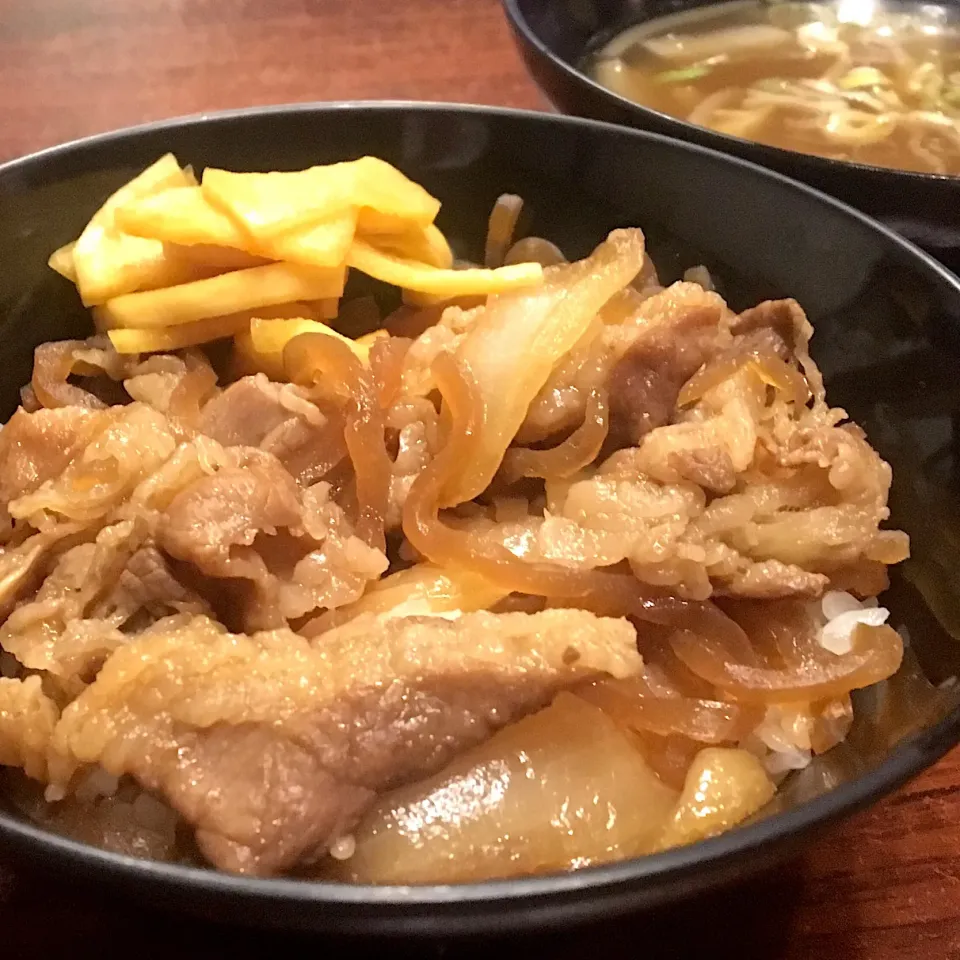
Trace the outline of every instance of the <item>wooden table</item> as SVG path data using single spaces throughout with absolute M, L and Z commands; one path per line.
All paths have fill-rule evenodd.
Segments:
M 525 74 L 495 0 L 0 0 L 0 160 L 69 139 L 124 125 L 183 114 L 259 104 L 328 99 L 399 98 L 447 100 L 541 108 L 545 103 Z M 654 916 L 620 922 L 530 945 L 541 956 L 684 957 L 724 943 L 735 955 L 766 960 L 828 958 L 851 960 L 936 960 L 960 955 L 960 751 L 956 751 L 914 783 L 809 848 L 802 859 L 757 882 Z M 53 956 L 86 945 L 110 955 L 129 950 L 135 958 L 256 955 L 296 955 L 342 949 L 353 955 L 430 955 L 437 951 L 423 946 L 328 944 L 254 935 L 154 913 L 108 895 L 12 869 L 0 856 L 0 955 L 11 960 Z M 440 951 L 449 957 L 487 957 L 489 948 L 469 944 Z

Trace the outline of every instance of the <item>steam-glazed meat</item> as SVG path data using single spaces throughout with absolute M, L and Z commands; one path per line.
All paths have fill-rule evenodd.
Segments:
M 16 602 L 39 586 L 50 554 L 60 545 L 70 542 L 79 529 L 78 525 L 63 524 L 53 530 L 32 534 L 17 545 L 8 544 L 0 550 L 0 610 L 5 615 L 12 609 Z
M 730 593 L 741 597 L 764 598 L 776 598 L 793 595 L 817 597 L 829 586 L 830 578 L 824 574 L 813 573 L 794 565 L 789 565 L 776 560 L 767 560 L 751 564 L 733 576 L 726 589 Z
M 172 450 L 175 442 L 164 418 L 144 405 L 137 404 L 104 412 L 68 407 L 31 413 L 20 410 L 0 434 L 5 490 L 15 496 L 4 502 L 4 510 L 16 526 L 4 536 L 11 541 L 0 554 L 0 608 L 7 610 L 32 587 L 37 588 L 37 576 L 56 551 L 69 547 L 78 540 L 92 540 L 108 514 L 123 507 L 138 482 L 159 465 Z
M 76 693 L 95 675 L 106 656 L 128 639 L 124 632 L 132 622 L 140 627 L 170 614 L 181 612 L 202 613 L 210 609 L 203 599 L 174 578 L 163 555 L 147 540 L 147 526 L 141 521 L 123 521 L 104 528 L 93 542 L 83 543 L 63 552 L 33 600 L 22 604 L 13 611 L 0 631 L 0 645 L 29 669 L 46 671 L 61 689 Z
M 153 543 L 147 543 L 135 552 L 127 562 L 108 600 L 109 605 L 126 616 L 127 620 L 141 609 L 155 619 L 177 612 L 192 613 L 209 613 L 208 604 L 194 591 L 177 580 L 165 555 Z
M 290 420 L 301 419 L 314 426 L 322 426 L 324 419 L 318 408 L 301 395 L 297 388 L 287 384 L 272 383 L 263 374 L 245 377 L 233 384 L 204 406 L 198 426 L 200 432 L 216 440 L 224 446 L 259 446 L 266 436 L 282 424 Z
M 320 608 L 335 608 L 358 599 L 368 583 L 377 579 L 387 569 L 386 555 L 357 538 L 343 508 L 329 498 L 330 485 L 322 482 L 302 490 L 274 456 L 253 448 L 232 448 L 227 465 L 184 486 L 171 502 L 157 527 L 157 543 L 168 554 L 195 567 L 200 573 L 213 578 L 245 578 L 256 588 L 242 600 L 246 612 L 237 620 L 249 629 L 276 627 Z
M 130 520 L 103 528 L 94 541 L 75 546 L 62 554 L 32 601 L 20 605 L 10 614 L 0 633 L 0 644 L 26 667 L 47 672 L 74 692 L 99 666 L 108 653 L 125 640 L 119 630 L 130 614 L 117 611 L 107 599 L 127 562 L 142 541 L 144 528 Z
M 41 677 L 33 676 L 23 680 L 0 677 L 0 765 L 21 767 L 27 775 L 39 779 L 46 777 L 48 745 L 59 716 L 59 712 L 54 702 L 43 693 Z
M 682 449 L 671 453 L 669 461 L 671 470 L 681 477 L 694 483 L 710 494 L 721 494 L 730 493 L 737 484 L 737 472 L 729 452 L 719 447 L 698 448 Z
M 547 701 L 552 691 L 594 672 L 626 677 L 640 669 L 633 628 L 624 620 L 599 619 L 585 612 L 556 610 L 534 615 L 471 613 L 456 620 L 361 617 L 310 642 L 288 631 L 237 637 L 206 618 L 158 625 L 112 655 L 93 684 L 65 710 L 54 741 L 58 777 L 65 781 L 78 763 L 99 763 L 114 774 L 132 773 L 149 788 L 160 790 L 198 830 L 198 840 L 221 867 L 244 872 L 271 873 L 317 853 L 351 824 L 377 791 L 436 770 L 458 750 L 483 740 L 491 731 Z
M 10 502 L 7 509 L 14 519 L 26 521 L 38 529 L 45 530 L 62 523 L 72 521 L 85 526 L 102 521 L 113 510 L 121 506 L 139 483 L 159 468 L 176 449 L 177 439 L 176 430 L 163 415 L 143 404 L 133 403 L 127 406 L 112 408 L 97 425 L 89 443 L 75 455 L 59 474 L 43 482 L 34 490 Z
M 558 367 L 531 405 L 518 437 L 524 443 L 538 441 L 582 420 L 589 392 L 605 386 L 611 398 L 611 430 L 621 443 L 632 443 L 654 426 L 669 421 L 676 395 L 683 383 L 706 358 L 715 345 L 728 345 L 731 339 L 721 323 L 731 315 L 721 297 L 695 283 L 678 282 L 647 297 L 626 290 L 610 303 L 598 322 Z
M 322 412 L 294 385 L 273 383 L 260 374 L 243 378 L 230 386 L 204 406 L 198 425 L 200 432 L 227 447 L 241 446 L 257 447 L 273 455 L 300 484 L 308 485 L 321 479 L 346 456 L 342 421 Z
M 8 502 L 35 490 L 44 482 L 54 479 L 84 447 L 95 429 L 104 422 L 105 414 L 74 406 L 55 409 L 42 409 L 30 414 L 20 408 L 0 432 L 0 497 L 5 508 Z
M 803 372 L 815 400 L 819 403 L 824 400 L 824 388 L 822 376 L 809 354 L 809 346 L 813 333 L 813 328 L 799 303 L 790 298 L 781 300 L 765 301 L 740 313 L 731 323 L 731 332 L 738 337 L 758 336 L 757 331 L 772 330 L 787 347 L 787 354 L 795 356 Z M 776 351 L 782 358 L 786 358 L 778 346 Z
M 279 587 L 279 607 L 287 620 L 297 619 L 319 608 L 334 609 L 359 599 L 368 584 L 377 580 L 388 568 L 388 560 L 383 552 L 367 544 L 356 536 L 343 508 L 332 499 L 330 485 L 321 481 L 304 491 L 302 517 L 304 530 L 312 544 L 310 551 L 299 558 Z
M 788 301 L 773 309 L 755 314 L 772 320 L 776 327 L 755 327 L 739 335 L 708 362 L 730 372 L 686 407 L 672 413 L 672 422 L 647 431 L 637 446 L 622 449 L 583 475 L 547 483 L 547 512 L 504 524 L 482 519 L 467 523 L 471 549 L 481 552 L 504 547 L 528 564 L 547 561 L 576 569 L 604 568 L 628 559 L 636 578 L 652 585 L 670 587 L 693 599 L 705 599 L 715 592 L 761 598 L 793 595 L 818 596 L 835 576 L 844 585 L 848 571 L 866 562 L 895 562 L 907 555 L 904 535 L 878 529 L 886 517 L 890 470 L 853 425 L 843 424 L 844 413 L 819 403 L 795 417 L 779 394 L 768 395 L 766 382 L 753 369 L 753 356 L 776 358 L 806 321 Z
M 295 482 L 274 458 L 256 451 L 250 463 L 222 469 L 187 486 L 174 498 L 160 524 L 157 539 L 162 548 L 176 558 L 193 563 L 204 573 L 217 577 L 243 577 L 259 580 L 266 572 L 262 561 L 251 547 L 260 532 L 275 533 L 278 528 L 296 526 L 300 519 L 298 490 Z
M 268 875 L 320 856 L 332 839 L 348 831 L 377 795 L 373 791 L 341 779 L 326 769 L 315 749 L 281 730 L 265 724 L 243 724 L 235 726 L 216 726 L 200 734 L 186 734 L 178 739 L 178 758 L 166 772 L 161 764 L 145 772 L 149 783 L 165 793 L 171 803 L 196 829 L 196 841 L 206 856 L 216 867 L 238 873 Z
M 726 306 L 714 295 L 714 302 L 694 303 L 672 315 L 669 320 L 653 324 L 642 330 L 634 343 L 614 366 L 610 374 L 609 387 L 611 410 L 611 440 L 619 446 L 636 446 L 649 431 L 672 421 L 680 388 L 705 361 L 719 351 L 724 341 L 729 342 L 729 334 L 719 326 Z M 693 296 L 706 301 L 706 292 L 700 298 L 694 290 Z
M 124 389 L 129 396 L 151 406 L 159 412 L 176 420 L 180 428 L 190 431 L 197 428 L 202 410 L 217 393 L 217 376 L 204 354 L 188 349 L 183 356 L 155 354 L 138 363 L 124 381 Z

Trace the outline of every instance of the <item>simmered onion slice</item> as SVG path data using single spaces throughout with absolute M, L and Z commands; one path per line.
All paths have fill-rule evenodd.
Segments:
M 646 731 L 663 737 L 678 735 L 703 743 L 716 744 L 738 741 L 748 734 L 762 718 L 762 712 L 743 704 L 678 696 L 663 696 L 654 691 L 646 677 L 640 676 L 620 679 L 606 678 L 587 683 L 577 688 L 576 694 L 599 708 L 623 726 L 636 731 Z
M 697 755 L 690 767 L 676 810 L 657 847 L 663 849 L 686 844 L 725 832 L 762 808 L 774 796 L 775 788 L 758 759 L 747 751 L 738 749 L 706 748 Z
M 779 667 L 746 664 L 731 657 L 721 642 L 684 632 L 677 633 L 672 642 L 675 653 L 693 671 L 712 684 L 743 700 L 766 702 L 795 702 L 841 697 L 852 690 L 872 685 L 893 675 L 900 665 L 903 649 L 901 637 L 888 626 L 872 627 L 861 624 L 854 631 L 852 651 L 839 657 L 818 646 L 815 636 L 807 640 L 804 660 Z
M 575 264 L 552 267 L 545 272 L 543 285 L 532 290 L 491 297 L 480 316 L 456 351 L 456 359 L 473 375 L 482 405 L 482 427 L 471 459 L 458 464 L 458 469 L 446 481 L 440 497 L 442 506 L 454 506 L 476 497 L 487 488 L 526 415 L 530 404 L 548 378 L 556 363 L 578 342 L 600 309 L 638 274 L 644 259 L 644 240 L 640 230 L 616 230 L 588 258 Z
M 606 390 L 593 390 L 589 395 L 583 423 L 568 437 L 556 446 L 546 449 L 511 448 L 506 453 L 502 470 L 505 481 L 509 483 L 523 477 L 539 477 L 549 480 L 566 479 L 596 459 L 608 434 L 609 418 Z
M 391 464 L 384 445 L 384 425 L 379 386 L 369 368 L 340 340 L 318 333 L 306 333 L 295 337 L 286 344 L 283 354 L 283 362 L 292 382 L 311 385 L 323 376 L 348 403 L 344 439 L 355 471 L 358 508 L 356 534 L 372 547 L 384 549 L 384 520 L 389 492 Z
M 678 407 L 687 406 L 702 398 L 707 392 L 744 369 L 750 369 L 762 382 L 780 391 L 786 401 L 802 406 L 809 400 L 810 390 L 802 374 L 795 368 L 771 353 L 746 353 L 740 355 L 726 356 L 704 366 L 688 380 L 681 390 L 677 402 Z
M 336 867 L 338 877 L 355 882 L 383 884 L 458 883 L 566 869 L 651 851 L 674 814 L 677 793 L 663 784 L 647 766 L 636 746 L 602 711 L 569 694 L 561 693 L 550 707 L 502 730 L 487 742 L 462 756 L 435 777 L 385 796 L 355 832 L 355 853 Z

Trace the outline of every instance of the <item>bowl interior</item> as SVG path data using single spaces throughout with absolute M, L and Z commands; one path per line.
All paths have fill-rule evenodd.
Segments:
M 584 255 L 614 226 L 641 225 L 662 278 L 676 280 L 686 268 L 704 263 L 735 310 L 772 297 L 795 296 L 817 328 L 812 351 L 827 378 L 828 397 L 858 421 L 894 468 L 893 521 L 912 535 L 914 557 L 899 570 L 887 600 L 895 627 L 906 626 L 919 663 L 934 684 L 960 673 L 960 513 L 958 507 L 960 420 L 960 281 L 890 233 L 820 195 L 739 161 L 647 134 L 585 121 L 480 108 L 370 105 L 259 111 L 149 127 L 61 148 L 0 168 L 0 405 L 4 418 L 17 406 L 19 388 L 30 376 L 32 348 L 43 341 L 86 334 L 90 324 L 71 286 L 45 267 L 50 251 L 75 237 L 106 194 L 169 149 L 183 162 L 242 170 L 290 169 L 368 154 L 384 156 L 443 200 L 439 222 L 461 254 L 479 255 L 490 206 L 502 191 L 525 197 L 525 229 L 557 242 L 571 257 Z M 711 882 L 711 864 L 780 839 L 874 797 L 942 754 L 960 735 L 956 701 L 929 685 L 913 683 L 905 701 L 897 687 L 860 698 L 857 729 L 848 746 L 815 763 L 785 794 L 786 812 L 689 850 L 565 877 L 487 885 L 474 899 L 511 902 L 521 918 L 523 895 L 579 890 L 580 899 L 617 883 L 636 882 L 626 906 L 665 897 L 671 872 L 697 870 L 701 885 Z M 361 905 L 375 911 L 388 902 L 427 910 L 436 890 L 381 894 L 286 882 L 282 898 L 304 897 L 315 906 L 310 925 L 348 929 Z M 0 833 L 42 857 L 45 843 L 0 812 Z M 218 889 L 244 893 L 272 885 L 227 879 Z M 196 870 L 142 871 L 188 884 Z M 140 868 L 102 855 L 94 862 L 122 873 Z M 342 903 L 335 911 L 320 909 L 324 900 Z

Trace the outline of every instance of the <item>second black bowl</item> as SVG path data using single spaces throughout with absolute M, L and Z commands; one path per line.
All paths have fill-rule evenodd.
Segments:
M 560 111 L 650 130 L 739 156 L 814 186 L 870 214 L 935 255 L 960 274 L 960 177 L 948 177 L 873 167 L 797 153 L 722 134 L 664 114 L 624 98 L 589 78 L 580 68 L 586 54 L 627 26 L 717 2 L 713 0 L 503 0 L 504 8 L 529 71 L 548 98 Z

